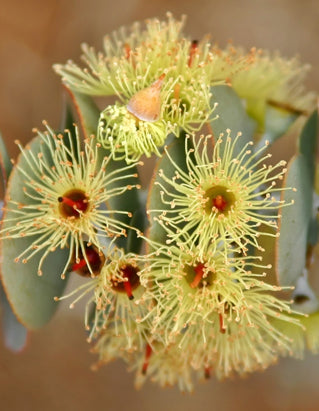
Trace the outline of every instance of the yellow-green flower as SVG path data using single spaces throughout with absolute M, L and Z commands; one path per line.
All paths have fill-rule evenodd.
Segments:
M 131 368 L 136 370 L 135 384 L 136 388 L 141 388 L 147 379 L 158 384 L 161 388 L 177 385 L 181 391 L 193 391 L 192 369 L 187 360 L 188 356 L 183 354 L 176 344 L 167 346 L 157 342 L 152 344 L 152 348 L 149 344 L 146 347 L 144 352 L 136 354 L 132 363 Z
M 129 112 L 125 106 L 116 104 L 106 108 L 101 114 L 98 129 L 98 138 L 102 145 L 113 153 L 114 158 L 119 159 L 125 158 L 129 162 L 139 159 L 143 153 L 148 157 L 154 153 L 159 156 L 161 155 L 159 149 L 164 143 L 167 136 L 173 129 L 170 123 L 160 120 L 153 122 L 143 121 L 138 119 Z
M 88 341 L 101 338 L 100 343 L 97 347 L 100 353 L 101 358 L 109 358 L 109 351 L 112 347 L 107 346 L 109 342 L 112 345 L 110 334 L 119 339 L 122 351 L 131 351 L 144 344 L 146 331 L 148 323 L 146 322 L 141 323 L 141 320 L 146 317 L 153 304 L 152 301 L 144 301 L 144 287 L 140 284 L 139 273 L 143 266 L 144 262 L 144 258 L 132 253 L 125 253 L 123 249 L 115 248 L 106 255 L 106 261 L 99 274 L 60 299 L 75 297 L 70 306 L 72 308 L 76 302 L 86 296 L 88 297 L 85 314 L 85 326 L 89 331 Z
M 42 253 L 37 272 L 41 275 L 41 267 L 48 254 L 58 248 L 69 248 L 69 256 L 62 274 L 63 277 L 73 259 L 78 262 L 83 255 L 91 273 L 90 264 L 86 255 L 86 243 L 93 244 L 100 252 L 107 247 L 106 242 L 107 237 L 112 241 L 118 237 L 126 234 L 125 224 L 115 218 L 121 214 L 130 215 L 129 212 L 109 210 L 106 205 L 109 200 L 122 194 L 134 186 L 124 184 L 125 179 L 135 176 L 131 171 L 133 165 L 108 172 L 108 165 L 111 159 L 106 157 L 98 163 L 98 150 L 102 150 L 93 136 L 84 141 L 83 148 L 76 128 L 74 137 L 69 130 L 65 136 L 55 133 L 47 124 L 45 133 L 36 130 L 38 144 L 36 149 L 32 149 L 32 144 L 24 149 L 19 145 L 22 153 L 16 165 L 17 170 L 24 182 L 24 202 L 16 201 L 12 190 L 8 190 L 5 208 L 7 212 L 4 221 L 6 228 L 2 229 L 1 234 L 2 239 L 11 238 L 30 238 L 30 245 L 21 254 L 16 256 L 16 261 L 21 260 L 25 263 L 37 253 Z
M 245 253 L 247 244 L 261 249 L 258 243 L 258 236 L 263 235 L 277 235 L 270 232 L 259 232 L 258 227 L 263 224 L 277 229 L 277 211 L 284 203 L 273 196 L 281 190 L 276 184 L 276 180 L 281 180 L 285 172 L 283 160 L 274 166 L 264 164 L 271 155 L 259 156 L 265 147 L 254 153 L 252 142 L 245 145 L 236 158 L 233 153 L 235 148 L 240 142 L 240 134 L 235 138 L 230 138 L 230 130 L 226 130 L 228 135 L 219 137 L 214 146 L 211 136 L 201 136 L 198 141 L 187 136 L 185 145 L 186 159 L 186 166 L 185 170 L 178 166 L 166 149 L 167 156 L 175 169 L 175 174 L 173 178 L 168 178 L 163 170 L 158 170 L 162 181 L 157 182 L 161 189 L 163 206 L 159 205 L 158 209 L 148 211 L 168 232 L 168 242 L 179 242 L 179 237 L 185 233 L 193 233 L 188 237 L 191 242 L 199 242 L 199 249 L 217 238 L 228 239 L 236 243 Z
M 304 80 L 309 70 L 309 65 L 302 65 L 298 58 L 285 59 L 277 53 L 271 53 L 266 50 L 252 49 L 249 54 L 249 63 L 244 70 L 238 70 L 228 75 L 232 86 L 236 92 L 245 101 L 247 113 L 257 120 L 261 133 L 264 129 L 267 104 L 281 110 L 301 114 L 306 112 L 314 106 L 315 100 L 315 93 L 306 92 L 304 84 Z M 246 52 L 239 48 L 231 47 L 230 54 L 233 60 L 242 59 Z
M 290 320 L 286 313 L 290 312 L 289 304 L 271 295 L 282 288 L 271 285 L 261 279 L 267 274 L 254 274 L 245 267 L 251 266 L 251 270 L 262 267 L 259 262 L 259 258 L 238 257 L 239 249 L 233 248 L 229 242 L 217 240 L 200 252 L 196 245 L 189 246 L 187 239 L 182 238 L 178 246 L 171 246 L 167 252 L 153 258 L 141 275 L 141 281 L 148 289 L 147 294 L 158 303 L 153 309 L 153 324 L 151 332 L 157 340 L 163 340 L 165 344 L 175 343 L 177 338 L 183 334 L 179 343 L 180 347 L 206 345 L 211 338 L 211 333 L 215 333 L 215 340 L 221 334 L 232 335 L 233 324 L 240 325 L 249 337 L 249 327 L 254 328 L 262 341 L 263 335 L 271 335 L 274 342 L 286 339 L 270 325 L 268 318 L 275 317 L 281 317 L 285 320 Z M 198 340 L 203 340 L 201 345 Z
M 205 39 L 201 42 L 193 42 L 182 35 L 181 31 L 184 21 L 176 22 L 169 13 L 167 22 L 160 22 L 156 19 L 147 21 L 145 30 L 141 30 L 140 25 L 133 25 L 130 34 L 126 35 L 124 30 L 113 34 L 113 40 L 106 38 L 104 45 L 104 53 L 98 53 L 84 45 L 84 57 L 89 69 L 82 69 L 72 62 L 62 65 L 56 65 L 55 70 L 63 77 L 63 81 L 72 89 L 90 95 L 116 95 L 121 103 L 107 107 L 102 113 L 99 125 L 99 138 L 103 146 L 125 158 L 129 161 L 133 158 L 137 158 L 142 154 L 150 155 L 153 153 L 160 154 L 157 148 L 162 146 L 167 136 L 171 132 L 178 136 L 181 128 L 187 132 L 197 131 L 210 117 L 214 107 L 210 105 L 210 64 L 213 57 L 210 51 L 210 43 Z M 223 80 L 218 79 L 215 83 L 219 83 Z

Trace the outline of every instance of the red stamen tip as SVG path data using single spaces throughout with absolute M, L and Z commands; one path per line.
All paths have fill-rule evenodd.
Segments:
M 145 354 L 145 360 L 142 367 L 142 374 L 145 375 L 146 375 L 147 370 L 149 365 L 149 361 L 152 353 L 152 349 L 150 345 L 148 344 L 146 345 Z
M 71 268 L 73 272 L 74 271 L 78 270 L 86 266 L 87 263 L 86 262 L 84 258 L 83 258 L 78 262 L 80 263 L 74 263 Z
M 133 300 L 134 298 L 132 291 L 132 287 L 129 281 L 129 280 L 124 282 L 124 288 L 127 295 L 129 299 L 129 300 Z
M 227 202 L 226 201 L 222 195 L 217 195 L 216 197 L 212 199 L 213 205 L 215 207 L 221 212 L 225 210 L 227 206 Z
M 210 369 L 209 367 L 205 367 L 204 373 L 205 379 L 210 379 L 211 375 Z
M 189 58 L 188 62 L 188 66 L 191 67 L 193 62 L 193 60 L 198 48 L 198 42 L 199 41 L 196 40 L 192 41 L 190 48 Z
M 219 320 L 220 330 L 221 333 L 225 334 L 226 330 L 224 326 L 224 321 L 223 316 L 220 312 L 219 316 Z
M 191 284 L 190 285 L 191 288 L 196 288 L 199 284 L 202 278 L 203 278 L 204 270 L 204 264 L 200 263 L 195 267 L 194 266 L 195 276 Z

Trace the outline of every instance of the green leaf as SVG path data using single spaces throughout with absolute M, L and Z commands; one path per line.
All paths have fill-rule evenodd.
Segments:
M 268 141 L 270 145 L 287 132 L 289 128 L 295 121 L 298 117 L 298 114 L 296 112 L 292 112 L 268 105 L 267 104 L 265 118 L 265 123 L 264 127 L 265 131 L 260 140 L 256 144 L 256 149 L 257 149 L 265 145 L 266 141 Z
M 15 258 L 19 255 L 32 244 L 36 236 L 29 237 L 27 236 L 13 239 L 8 236 L 1 241 L 1 253 L 2 257 L 1 270 L 3 285 L 8 299 L 14 312 L 23 325 L 33 329 L 41 327 L 50 320 L 58 305 L 58 303 L 54 301 L 54 297 L 62 294 L 67 282 L 61 279 L 60 275 L 66 263 L 69 251 L 65 249 L 56 251 L 49 254 L 44 263 L 42 269 L 44 275 L 40 278 L 37 274 L 39 261 L 42 255 L 40 252 L 33 256 L 26 264 L 14 262 Z M 10 198 L 14 201 L 27 204 L 31 202 L 30 198 L 25 195 L 23 188 L 25 184 L 23 174 L 15 167 L 12 171 L 8 184 L 7 190 L 6 201 Z M 10 222 L 10 218 L 16 217 L 15 213 L 5 208 L 4 214 L 3 227 L 4 230 L 10 228 L 14 223 Z M 40 149 L 41 139 L 37 136 L 30 144 L 30 148 L 36 157 Z M 32 176 L 32 171 L 24 156 L 20 155 L 17 163 Z M 43 153 L 44 150 L 41 144 Z
M 2 177 L 3 187 L 4 191 L 5 191 L 8 179 L 10 175 L 12 168 L 12 164 L 6 148 L 6 146 L 2 138 L 1 132 L 0 134 L 0 165 Z
M 135 253 L 139 253 L 141 248 L 142 242 L 142 238 L 137 236 L 137 234 L 135 230 L 131 229 L 129 229 L 126 243 L 125 247 L 125 251 L 128 253 L 130 252 Z M 132 218 L 130 222 L 130 225 L 136 228 L 140 231 L 143 232 L 143 231 L 145 227 L 145 220 L 146 218 L 145 211 L 141 209 L 135 211 Z
M 18 321 L 11 308 L 1 284 L 0 285 L 0 298 L 2 313 L 2 328 L 4 336 L 4 342 L 6 347 L 11 350 L 15 352 L 21 351 L 25 347 L 27 340 L 27 329 Z
M 283 191 L 283 198 L 288 204 L 294 201 L 293 205 L 284 206 L 281 211 L 280 236 L 277 241 L 277 258 L 276 265 L 278 280 L 281 285 L 294 285 L 303 272 L 306 262 L 306 254 L 308 238 L 308 229 L 312 214 L 312 186 L 309 177 L 307 161 L 304 155 L 300 154 L 292 158 L 288 165 L 288 170 L 285 182 L 285 187 L 290 188 L 296 188 L 296 192 L 290 189 Z
M 305 124 L 299 137 L 298 144 L 299 152 L 304 155 L 305 159 L 306 159 L 309 171 L 309 177 L 313 186 L 315 176 L 316 158 L 317 149 L 318 141 L 318 113 L 316 109 L 309 118 Z
M 98 123 L 100 115 L 100 111 L 94 101 L 90 96 L 73 91 L 66 87 L 66 89 L 69 94 L 74 105 L 80 121 L 82 127 L 85 135 L 87 137 L 93 134 L 96 135 Z
M 211 88 L 212 96 L 212 105 L 217 102 L 218 104 L 213 114 L 220 116 L 211 122 L 211 127 L 216 139 L 222 133 L 226 133 L 226 129 L 230 129 L 232 138 L 235 138 L 239 131 L 243 134 L 235 148 L 234 155 L 238 155 L 244 145 L 253 140 L 254 133 L 257 127 L 257 123 L 247 115 L 245 108 L 241 99 L 231 87 L 226 85 L 218 85 Z
M 153 210 L 169 210 L 171 209 L 169 204 L 163 204 L 161 194 L 162 188 L 157 184 L 159 183 L 165 186 L 165 182 L 159 175 L 159 170 L 163 170 L 164 174 L 169 178 L 173 178 L 176 170 L 165 151 L 162 156 L 158 161 L 155 168 L 152 180 L 150 185 L 147 206 L 148 211 Z M 170 156 L 179 167 L 184 170 L 187 171 L 185 149 L 185 136 L 183 135 L 167 147 L 167 151 Z M 153 211 L 149 215 L 150 222 L 149 239 L 158 243 L 165 244 L 166 238 L 166 231 L 157 221 L 153 221 L 162 213 Z M 170 186 L 170 191 L 173 191 Z

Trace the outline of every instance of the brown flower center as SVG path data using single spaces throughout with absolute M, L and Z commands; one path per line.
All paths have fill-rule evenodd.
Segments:
M 234 194 L 227 189 L 226 187 L 222 186 L 213 186 L 206 191 L 205 196 L 208 200 L 206 204 L 206 212 L 211 214 L 212 209 L 218 213 L 226 215 L 233 206 L 236 201 Z
M 123 293 L 126 293 L 129 299 L 131 300 L 134 298 L 133 294 L 133 290 L 137 288 L 140 284 L 139 277 L 137 273 L 139 272 L 139 268 L 135 266 L 128 264 L 120 268 L 121 273 L 123 278 L 127 281 L 112 280 L 112 287 L 115 291 Z
M 71 270 L 82 276 L 87 277 L 91 276 L 92 272 L 96 277 L 100 272 L 102 267 L 105 261 L 105 258 L 102 252 L 99 252 L 97 248 L 93 245 L 87 246 L 86 244 L 85 248 L 86 260 L 84 257 L 82 252 L 80 253 L 78 262 L 74 262 L 71 266 Z M 88 266 L 89 263 L 89 268 Z
M 67 192 L 62 196 L 58 197 L 59 205 L 59 210 L 62 216 L 66 218 L 71 217 L 80 218 L 81 214 L 86 212 L 89 206 L 87 197 L 85 193 L 81 190 L 77 189 L 74 189 Z
M 198 263 L 194 266 L 187 266 L 186 269 L 186 279 L 191 288 L 195 289 L 196 288 L 202 288 L 205 286 L 209 286 L 213 284 L 214 278 L 214 273 L 210 271 L 205 270 L 205 264 L 203 263 Z

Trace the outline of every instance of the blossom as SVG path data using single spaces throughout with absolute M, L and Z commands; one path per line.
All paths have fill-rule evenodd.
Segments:
M 237 336 L 242 336 L 242 344 L 233 342 L 233 347 L 251 347 L 254 340 L 257 345 L 256 352 L 259 350 L 268 354 L 275 344 L 289 344 L 284 335 L 271 326 L 269 318 L 280 318 L 286 321 L 292 321 L 287 314 L 291 311 L 289 304 L 271 295 L 284 288 L 271 285 L 261 279 L 267 274 L 254 274 L 253 269 L 262 267 L 258 258 L 239 256 L 240 249 L 220 240 L 210 244 L 201 254 L 196 245 L 190 246 L 186 239 L 177 246 L 171 245 L 166 254 L 164 251 L 154 258 L 141 274 L 141 283 L 148 288 L 147 294 L 157 302 L 153 309 L 151 334 L 166 345 L 178 342 L 180 348 L 187 351 L 187 347 L 191 347 L 191 356 L 201 352 L 201 360 L 196 362 L 204 368 L 207 356 L 216 354 L 223 355 L 224 351 L 219 345 L 224 345 L 227 353 L 227 340 L 238 340 Z M 239 350 L 227 354 L 236 356 Z M 211 345 L 210 351 L 205 349 L 206 345 Z M 222 363 L 231 361 L 228 356 Z M 247 270 L 248 265 L 252 271 Z
M 272 53 L 266 50 L 253 48 L 248 55 L 249 61 L 244 70 L 237 70 L 232 73 L 228 73 L 230 83 L 238 95 L 245 101 L 248 114 L 252 116 L 257 122 L 259 126 L 259 131 L 264 131 L 266 115 L 266 109 L 269 105 L 278 109 L 298 114 L 304 114 L 313 107 L 315 100 L 315 93 L 306 92 L 303 82 L 310 68 L 309 65 L 302 65 L 297 57 L 287 59 L 283 57 L 278 53 Z M 241 60 L 247 55 L 245 50 L 231 46 L 228 51 L 232 61 Z
M 136 370 L 135 385 L 139 390 L 148 378 L 153 382 L 159 384 L 162 388 L 177 385 L 181 391 L 193 391 L 192 369 L 187 360 L 187 356 L 183 355 L 181 351 L 176 344 L 173 344 L 166 346 L 158 342 L 154 342 L 151 347 L 148 343 L 145 348 L 145 352 L 137 353 L 132 361 L 131 369 Z
M 200 42 L 188 40 L 180 33 L 185 20 L 175 21 L 169 13 L 167 22 L 160 22 L 156 19 L 146 21 L 146 30 L 141 31 L 140 25 L 133 25 L 127 36 L 125 29 L 113 34 L 113 40 L 106 38 L 104 45 L 104 53 L 97 54 L 93 49 L 83 45 L 84 57 L 89 69 L 82 69 L 72 62 L 62 65 L 55 65 L 55 70 L 63 77 L 63 81 L 72 89 L 90 95 L 116 95 L 120 101 L 102 111 L 98 129 L 98 137 L 103 146 L 129 161 L 133 158 L 138 158 L 143 154 L 149 156 L 153 153 L 160 155 L 158 148 L 162 146 L 169 132 L 179 136 L 181 128 L 189 133 L 198 130 L 210 118 L 215 106 L 210 104 L 211 97 L 209 75 L 210 70 L 209 65 L 212 59 L 209 42 L 205 39 Z M 221 83 L 220 79 L 214 83 Z
M 150 19 L 145 22 L 145 29 L 139 22 L 135 23 L 128 29 L 124 27 L 104 38 L 104 52 L 96 53 L 93 47 L 83 44 L 82 49 L 84 54 L 82 57 L 88 68 L 84 70 L 71 61 L 64 65 L 58 64 L 54 66 L 56 72 L 62 76 L 64 82 L 71 88 L 82 93 L 93 95 L 116 95 L 121 99 L 129 99 L 140 90 L 148 86 L 166 72 L 178 73 L 188 82 L 194 77 L 198 78 L 204 74 L 208 63 L 212 58 L 210 51 L 210 45 L 206 39 L 201 42 L 193 42 L 185 37 L 182 31 L 185 21 L 184 17 L 179 21 L 175 20 L 169 12 L 167 21 L 160 21 L 156 19 Z
M 141 323 L 141 319 L 146 317 L 152 305 L 152 301 L 144 301 L 144 288 L 141 284 L 139 278 L 139 272 L 143 269 L 144 257 L 131 253 L 125 253 L 123 249 L 115 247 L 107 253 L 105 262 L 98 275 L 90 279 L 69 293 L 57 299 L 64 299 L 76 296 L 70 305 L 70 309 L 74 307 L 75 303 L 87 295 L 85 318 L 85 326 L 89 331 L 88 341 L 97 340 L 96 350 L 100 353 L 100 358 L 110 358 L 109 353 L 113 346 L 111 335 L 118 340 L 118 344 L 115 344 L 118 350 L 125 351 L 133 351 L 144 344 L 148 322 Z
M 69 130 L 65 136 L 56 133 L 45 123 L 47 131 L 43 132 L 36 130 L 37 136 L 33 142 L 24 149 L 18 144 L 22 153 L 15 167 L 22 181 L 24 194 L 17 202 L 15 191 L 9 189 L 6 200 L 6 214 L 1 232 L 2 239 L 11 238 L 18 239 L 22 237 L 29 240 L 30 245 L 24 249 L 22 253 L 16 257 L 16 262 L 21 259 L 25 263 L 32 257 L 37 254 L 41 255 L 38 267 L 38 274 L 42 275 L 41 267 L 48 254 L 58 248 L 69 248 L 69 255 L 62 274 L 63 277 L 73 259 L 77 262 L 84 258 L 92 275 L 93 275 L 86 251 L 86 244 L 93 244 L 101 254 L 105 247 L 105 239 L 109 238 L 111 242 L 120 236 L 126 235 L 126 226 L 120 219 L 121 215 L 130 216 L 130 212 L 113 210 L 109 210 L 106 206 L 107 202 L 136 186 L 125 184 L 125 179 L 136 176 L 131 170 L 134 165 L 128 166 L 111 171 L 107 169 L 112 158 L 104 157 L 100 162 L 97 155 L 101 149 L 94 136 L 85 140 L 83 149 L 76 127 L 74 137 Z
M 162 205 L 155 209 L 147 210 L 153 219 L 161 223 L 167 233 L 168 243 L 179 242 L 179 237 L 185 233 L 193 233 L 187 239 L 192 242 L 199 242 L 199 250 L 204 245 L 217 238 L 228 239 L 234 242 L 246 253 L 248 244 L 261 249 L 258 243 L 258 236 L 263 235 L 278 235 L 257 230 L 262 224 L 277 229 L 277 210 L 284 205 L 283 201 L 275 199 L 274 194 L 282 189 L 276 187 L 276 180 L 281 180 L 285 172 L 285 162 L 281 161 L 274 166 L 263 164 L 271 155 L 259 156 L 266 147 L 253 152 L 253 143 L 246 144 L 235 158 L 234 150 L 240 143 L 240 132 L 235 138 L 231 138 L 231 131 L 227 130 L 227 135 L 219 137 L 214 147 L 212 143 L 212 136 L 201 136 L 197 142 L 194 138 L 186 137 L 185 144 L 186 159 L 184 168 L 178 165 L 167 149 L 165 149 L 167 156 L 175 171 L 172 178 L 166 175 L 164 170 L 159 170 L 159 178 L 156 182 L 161 189 Z

